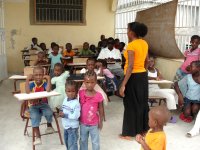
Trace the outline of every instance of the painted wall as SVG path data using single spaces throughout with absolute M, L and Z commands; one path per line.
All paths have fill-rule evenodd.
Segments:
M 29 0 L 22 0 L 18 1 L 10 0 L 5 3 L 5 17 L 6 39 L 6 49 L 8 64 L 8 72 L 21 72 L 24 66 L 23 63 L 20 50 L 29 45 L 32 37 L 38 37 L 39 42 L 45 42 L 48 46 L 53 41 L 58 43 L 60 45 L 65 45 L 66 42 L 71 42 L 75 48 L 76 47 L 82 45 L 83 42 L 87 41 L 92 44 L 97 44 L 99 40 L 100 35 L 104 33 L 107 37 L 110 36 L 114 36 L 114 15 L 115 13 L 111 11 L 112 0 L 87 0 L 86 9 L 86 26 L 78 26 L 56 25 L 30 25 L 29 16 Z

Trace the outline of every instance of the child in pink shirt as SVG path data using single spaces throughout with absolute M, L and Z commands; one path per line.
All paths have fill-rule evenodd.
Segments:
M 191 42 L 191 48 L 185 51 L 184 55 L 185 59 L 184 63 L 181 66 L 177 71 L 176 74 L 176 78 L 177 76 L 178 80 L 181 80 L 185 75 L 189 74 L 189 67 L 191 63 L 191 62 L 195 61 L 200 60 L 200 48 L 198 48 L 198 47 L 200 43 L 200 37 L 197 35 L 193 35 L 191 38 L 190 44 Z
M 89 135 L 91 136 L 92 148 L 94 150 L 100 150 L 99 132 L 99 128 L 101 131 L 103 124 L 103 95 L 102 97 L 101 93 L 97 92 L 94 88 L 97 83 L 97 76 L 95 72 L 93 71 L 89 71 L 85 73 L 84 78 L 84 83 L 86 87 L 86 89 L 83 89 L 79 91 L 79 95 L 81 107 L 81 113 L 80 120 L 81 124 L 80 129 L 80 150 L 88 150 L 88 141 Z

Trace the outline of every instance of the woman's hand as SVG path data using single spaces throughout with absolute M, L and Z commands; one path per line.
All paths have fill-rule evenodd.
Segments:
M 124 92 L 125 90 L 125 86 L 122 85 L 120 88 L 119 93 L 123 98 L 125 96 Z
M 136 141 L 141 144 L 144 140 L 143 136 L 141 134 L 137 134 L 136 137 Z

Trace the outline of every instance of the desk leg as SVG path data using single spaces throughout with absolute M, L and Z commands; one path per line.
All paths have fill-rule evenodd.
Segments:
M 18 91 L 17 90 L 16 86 L 17 82 L 17 80 L 14 80 L 14 92 Z

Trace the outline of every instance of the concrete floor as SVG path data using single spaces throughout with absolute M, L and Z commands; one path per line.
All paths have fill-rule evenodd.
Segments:
M 25 136 L 23 135 L 23 131 L 25 124 L 22 120 L 19 115 L 20 106 L 20 102 L 13 97 L 11 93 L 13 89 L 13 81 L 7 80 L 0 83 L 0 150 L 32 150 L 31 144 L 32 140 L 31 137 Z M 141 146 L 134 141 L 128 141 L 117 138 L 121 131 L 123 112 L 123 104 L 121 99 L 117 97 L 113 96 L 109 105 L 105 107 L 106 113 L 106 122 L 104 122 L 104 126 L 101 132 L 101 150 L 139 150 Z M 200 136 L 195 137 L 193 138 L 189 138 L 185 137 L 186 132 L 191 129 L 194 123 L 187 124 L 183 122 L 179 120 L 176 124 L 167 124 L 165 129 L 167 136 L 167 150 L 200 150 Z M 36 147 L 36 150 L 65 150 L 65 145 L 60 145 L 57 133 L 52 135 L 44 136 L 42 138 L 43 145 Z M 45 127 L 41 128 L 41 132 L 44 132 Z M 29 132 L 31 133 L 31 128 L 29 128 Z M 62 133 L 63 133 L 62 125 L 61 127 Z

